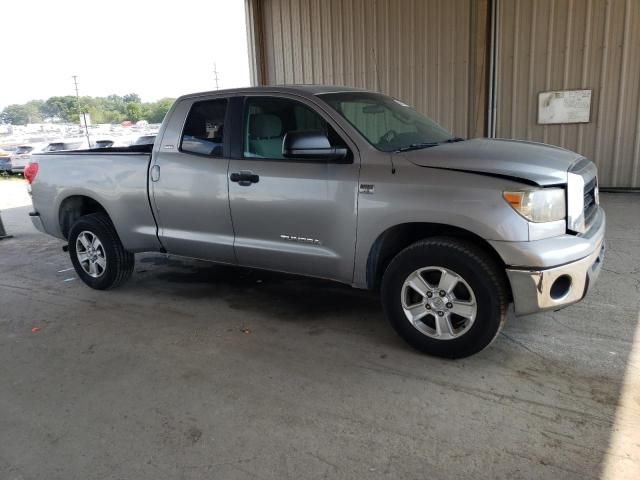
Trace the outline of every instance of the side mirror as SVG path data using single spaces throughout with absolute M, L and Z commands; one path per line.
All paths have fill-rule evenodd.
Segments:
M 311 131 L 291 131 L 286 133 L 283 139 L 282 154 L 285 158 L 296 158 L 307 159 L 328 160 L 337 161 L 346 159 L 348 155 L 348 149 L 343 147 L 332 147 L 326 134 L 322 131 L 309 130 Z

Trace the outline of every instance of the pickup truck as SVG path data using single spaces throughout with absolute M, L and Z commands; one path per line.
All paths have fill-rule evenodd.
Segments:
M 501 330 L 513 302 L 515 316 L 556 309 L 581 301 L 599 274 L 604 252 L 605 215 L 599 204 L 596 166 L 581 155 L 558 147 L 522 141 L 459 138 L 399 100 L 366 90 L 309 85 L 237 89 L 188 95 L 177 99 L 168 113 L 153 146 L 36 154 L 25 172 L 33 198 L 32 222 L 39 230 L 67 241 L 70 259 L 79 277 L 91 288 L 106 289 L 120 285 L 132 275 L 135 253 L 155 251 L 222 263 L 323 278 L 380 292 L 383 309 L 392 326 L 411 346 L 432 355 L 454 358 L 474 354 L 489 345 Z

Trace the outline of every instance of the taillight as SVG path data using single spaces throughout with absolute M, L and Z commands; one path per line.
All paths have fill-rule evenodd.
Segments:
M 35 178 L 38 172 L 38 163 L 29 163 L 25 168 L 23 174 L 28 183 L 31 184 Z

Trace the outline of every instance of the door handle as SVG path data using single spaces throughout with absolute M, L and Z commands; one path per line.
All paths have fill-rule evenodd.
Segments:
M 235 172 L 230 174 L 230 181 L 238 183 L 241 186 L 249 186 L 253 183 L 259 183 L 259 176 L 250 171 L 241 171 L 239 172 Z
M 153 182 L 157 182 L 159 180 L 160 176 L 160 166 L 158 165 L 153 165 L 151 169 L 150 175 Z

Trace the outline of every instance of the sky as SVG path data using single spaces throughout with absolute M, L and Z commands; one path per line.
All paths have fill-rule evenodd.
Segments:
M 0 109 L 10 104 L 51 97 L 74 94 L 72 75 L 77 75 L 80 95 L 105 96 L 111 94 L 137 93 L 146 101 L 215 89 L 214 64 L 218 72 L 220 89 L 250 85 L 244 6 L 244 0 L 126 0 L 1 0 L 2 38 L 0 50 Z

